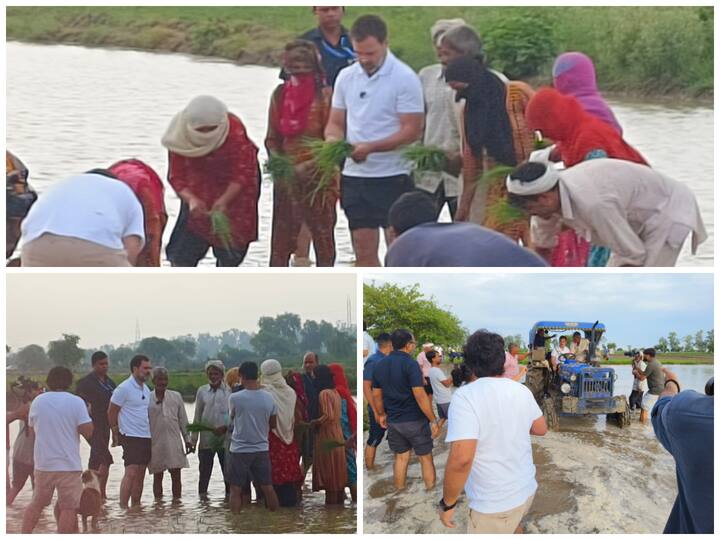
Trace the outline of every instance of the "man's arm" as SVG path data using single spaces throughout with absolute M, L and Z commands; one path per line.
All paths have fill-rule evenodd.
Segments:
M 327 141 L 334 141 L 343 140 L 346 135 L 346 109 L 331 108 L 329 119 L 324 132 L 326 142 Z
M 452 385 L 452 377 L 447 378 L 449 379 L 439 381 L 443 384 L 443 386 L 447 387 L 451 387 Z
M 375 408 L 373 408 L 378 424 L 385 429 L 387 429 L 387 419 L 384 407 L 382 393 L 382 388 L 372 387 L 372 398 Z
M 363 394 L 367 402 L 370 406 L 373 412 L 377 416 L 379 411 L 375 405 L 371 382 L 367 380 L 363 380 Z
M 451 443 L 450 451 L 445 470 L 445 476 L 443 486 L 443 499 L 446 505 L 450 506 L 456 504 L 470 473 L 477 445 L 477 439 L 459 440 Z M 447 512 L 441 512 L 440 517 L 444 525 L 449 528 L 456 528 L 452 519 L 454 514 L 455 508 Z
M 115 435 L 118 428 L 118 422 L 119 414 L 121 407 L 111 402 L 109 405 L 107 413 L 109 426 Z
M 270 429 L 275 429 L 277 426 L 277 415 L 271 415 L 269 419 L 269 423 Z
M 144 244 L 144 242 L 142 238 L 138 236 L 134 235 L 123 237 L 122 241 L 124 248 L 127 253 L 128 260 L 131 265 L 135 265 L 138 256 Z
M 78 433 L 82 436 L 90 443 L 90 442 L 94 428 L 94 426 L 92 422 L 82 424 L 78 425 Z
M 412 392 L 415 399 L 418 405 L 427 418 L 429 422 L 433 423 L 437 420 L 433 412 L 431 403 L 428 395 L 425 391 L 424 387 L 420 386 L 421 387 L 412 387 Z
M 544 436 L 547 432 L 548 428 L 547 427 L 546 421 L 544 416 L 540 416 L 535 420 L 531 426 L 530 433 L 531 435 L 540 436 Z
M 397 132 L 392 135 L 380 140 L 355 144 L 351 158 L 357 162 L 362 162 L 366 160 L 369 154 L 373 153 L 393 151 L 402 146 L 408 145 L 417 141 L 422 137 L 422 133 L 424 122 L 424 113 L 410 113 L 406 114 L 399 114 L 400 128 Z

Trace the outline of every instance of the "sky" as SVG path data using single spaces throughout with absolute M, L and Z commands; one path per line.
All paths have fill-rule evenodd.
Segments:
M 425 296 L 434 296 L 440 306 L 456 314 L 469 332 L 485 327 L 504 336 L 520 334 L 525 338 L 536 321 L 555 320 L 581 322 L 593 322 L 597 320 L 605 324 L 607 341 L 622 347 L 629 345 L 636 347 L 655 346 L 660 336 L 676 331 L 681 339 L 686 335 L 713 328 L 713 274 L 599 273 L 575 274 L 483 274 L 429 274 L 365 274 L 364 283 L 393 282 L 400 285 L 411 285 L 418 283 Z
M 81 347 L 135 342 L 136 319 L 140 324 L 141 337 L 154 336 L 168 338 L 186 334 L 218 333 L 231 328 L 254 332 L 260 316 L 273 316 L 286 312 L 297 313 L 302 319 L 325 320 L 332 323 L 347 320 L 347 298 L 351 300 L 351 322 L 355 323 L 356 277 L 352 274 L 246 274 L 208 274 L 28 274 L 7 274 L 6 281 L 6 343 L 15 350 L 32 343 L 44 346 L 67 332 L 81 336 Z

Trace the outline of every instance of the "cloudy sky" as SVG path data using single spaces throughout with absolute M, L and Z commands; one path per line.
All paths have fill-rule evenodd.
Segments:
M 657 344 L 657 338 L 675 330 L 680 337 L 713 328 L 713 280 L 711 274 L 630 274 L 626 273 L 558 274 L 531 274 L 455 274 L 451 276 L 432 274 L 365 274 L 365 283 L 392 282 L 403 285 L 419 284 L 422 293 L 434 296 L 439 305 L 455 313 L 469 331 L 485 327 L 504 335 L 520 334 L 525 337 L 534 323 L 540 320 L 558 320 L 592 322 L 599 320 L 606 324 L 608 341 L 619 345 L 648 346 Z
M 34 343 L 44 346 L 64 333 L 73 333 L 81 336 L 81 345 L 86 347 L 133 342 L 137 319 L 143 337 L 155 336 L 166 337 L 205 332 L 216 333 L 232 328 L 255 332 L 259 316 L 273 316 L 286 312 L 296 313 L 303 319 L 326 320 L 332 323 L 346 320 L 347 298 L 351 298 L 351 313 L 355 323 L 356 279 L 353 274 L 204 274 L 18 274 L 7 275 L 6 329 L 8 345 L 15 349 Z

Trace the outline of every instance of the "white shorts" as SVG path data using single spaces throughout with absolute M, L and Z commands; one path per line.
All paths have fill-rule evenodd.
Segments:
M 643 396 L 641 404 L 641 408 L 647 412 L 651 412 L 651 411 L 660 396 L 658 395 L 651 394 L 647 391 Z

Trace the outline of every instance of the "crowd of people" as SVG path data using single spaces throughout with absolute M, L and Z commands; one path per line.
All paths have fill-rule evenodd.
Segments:
M 553 64 L 553 87 L 536 90 L 491 68 L 478 33 L 462 19 L 439 19 L 428 32 L 439 62 L 415 72 L 390 51 L 386 22 L 374 15 L 359 16 L 348 31 L 342 24 L 344 7 L 312 7 L 319 26 L 284 46 L 280 83 L 271 95 L 265 144 L 269 157 L 284 159 L 289 164 L 292 183 L 275 178 L 269 262 L 270 266 L 310 266 L 309 250 L 312 243 L 317 266 L 333 266 L 336 253 L 334 234 L 338 201 L 347 216 L 357 267 L 379 266 L 380 231 L 389 247 L 386 266 L 674 266 L 686 238 L 691 235 L 693 251 L 707 237 L 696 199 L 688 187 L 653 169 L 644 157 L 623 138 L 623 129 L 598 90 L 592 60 L 578 51 L 561 54 Z M 37 199 L 27 182 L 27 168 L 11 153 L 6 153 L 8 192 L 8 258 L 22 236 L 22 266 L 159 266 L 166 218 L 162 182 L 150 165 L 132 158 L 57 182 Z M 258 203 L 262 184 L 257 145 L 250 139 L 240 116 L 215 96 L 197 96 L 173 117 L 160 143 L 168 150 L 168 182 L 180 200 L 180 209 L 165 253 L 172 266 L 196 266 L 212 247 L 218 266 L 241 265 L 251 243 L 258 239 Z M 307 139 L 348 142 L 352 148 L 336 177 L 328 179 L 305 143 Z M 416 142 L 445 153 L 443 171 L 419 170 L 406 156 L 405 149 Z M 447 205 L 453 223 L 437 223 L 443 206 Z M 548 148 L 535 151 L 538 135 Z M 496 173 L 502 167 L 515 168 L 509 175 Z
M 436 472 L 433 457 L 433 442 L 447 425 L 445 440 L 450 445 L 438 508 L 439 518 L 446 527 L 455 528 L 454 514 L 464 491 L 469 509 L 467 533 L 523 533 L 523 519 L 531 509 L 538 486 L 531 442 L 533 436 L 544 436 L 549 428 L 531 388 L 521 383 L 526 374 L 518 346 L 487 330 L 478 330 L 467 338 L 461 357 L 462 363 L 454 366 L 452 373 L 442 367 L 442 350 L 431 343 L 424 343 L 417 357 L 415 336 L 405 328 L 376 334 L 376 345 L 364 361 L 363 392 L 367 405 L 369 428 L 364 464 L 368 470 L 375 469 L 377 448 L 385 437 L 394 458 L 393 475 L 395 489 L 406 488 L 408 465 L 413 451 L 420 462 L 425 487 L 429 490 L 436 486 Z M 691 390 L 681 392 L 681 384 L 676 374 L 660 365 L 652 348 L 636 355 L 632 370 L 635 377 L 650 384 L 650 395 L 633 397 L 634 402 L 641 402 L 645 419 L 651 418 L 657 438 L 675 459 L 678 479 L 678 496 L 665 528 L 665 533 L 711 532 L 713 528 L 713 449 L 713 387 L 711 379 L 704 395 Z M 567 336 L 562 336 L 550 354 L 557 361 L 562 361 L 562 355 L 583 355 L 584 341 L 578 332 L 567 347 Z M 703 436 L 711 444 L 701 444 Z
M 77 516 L 92 517 L 96 527 L 101 505 L 108 499 L 107 485 L 113 458 L 110 448 L 121 445 L 124 470 L 119 489 L 120 508 L 140 505 L 147 471 L 153 478 L 153 496 L 162 500 L 164 472 L 170 473 L 172 500 L 181 500 L 183 488 L 181 470 L 189 467 L 187 454 L 197 452 L 199 467 L 197 494 L 206 499 L 216 456 L 231 513 L 238 513 L 252 503 L 254 490 L 256 504 L 271 511 L 300 504 L 307 475 L 312 474 L 312 492 L 325 492 L 325 505 L 343 505 L 348 496 L 356 501 L 356 407 L 343 366 L 337 363 L 321 364 L 316 353 L 308 351 L 303 360 L 303 370 L 284 373 L 280 362 L 271 358 L 259 364 L 249 361 L 226 371 L 221 360 L 209 360 L 205 368 L 208 383 L 197 389 L 193 421 L 189 422 L 181 393 L 168 389 L 171 375 L 165 367 L 152 367 L 149 357 L 137 354 L 130 362 L 131 375 L 117 386 L 108 373 L 110 360 L 103 351 L 92 354 L 92 371 L 78 381 L 72 393 L 73 374 L 67 367 L 52 367 L 47 377 L 47 391 L 39 383 L 22 378 L 15 386 L 22 389 L 21 405 L 7 415 L 7 424 L 18 420 L 20 429 L 12 448 L 12 478 L 7 474 L 7 505 L 11 505 L 30 477 L 34 493 L 24 512 L 22 532 L 31 533 L 57 490 L 56 514 L 59 532 L 77 531 Z M 80 450 L 81 436 L 91 446 L 87 467 L 83 472 Z M 95 497 L 97 505 L 88 509 L 87 496 Z

